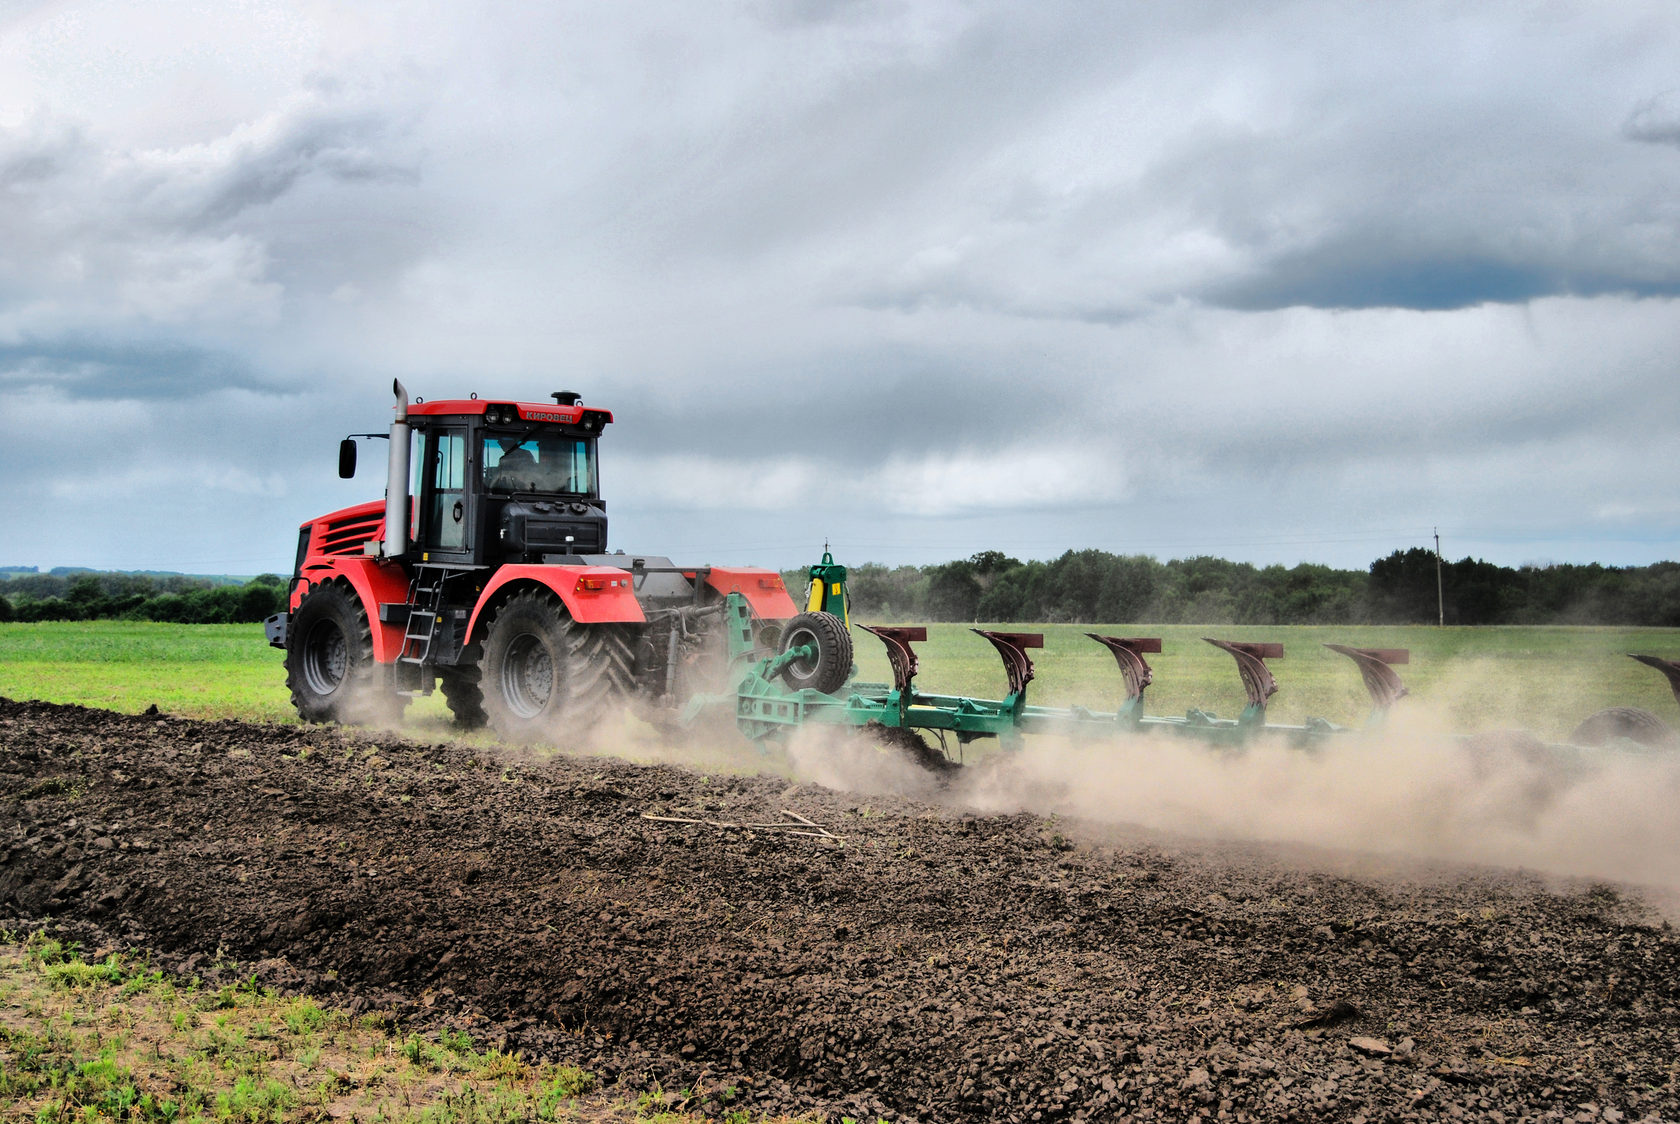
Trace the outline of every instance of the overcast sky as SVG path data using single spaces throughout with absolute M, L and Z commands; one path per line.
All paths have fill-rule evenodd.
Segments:
M 821 2 L 515 3 L 0 2 L 0 563 L 247 573 L 288 569 L 300 521 L 382 493 L 378 445 L 355 481 L 335 478 L 337 439 L 388 426 L 393 375 L 419 395 L 543 398 L 568 388 L 617 414 L 602 446 L 614 546 L 696 562 L 808 563 L 829 539 L 841 561 L 932 562 L 997 548 L 1025 559 L 1076 548 L 1356 566 L 1440 534 L 1448 557 L 1641 564 L 1680 555 L 1680 25 L 1672 2 L 1494 3 Z

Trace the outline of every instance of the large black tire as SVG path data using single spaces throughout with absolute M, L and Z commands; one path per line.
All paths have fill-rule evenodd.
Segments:
M 1574 744 L 1586 746 L 1601 746 L 1615 739 L 1626 739 L 1641 745 L 1654 748 L 1673 748 L 1676 744 L 1675 732 L 1656 715 L 1645 709 L 1633 707 L 1613 707 L 1598 711 L 1583 721 L 1572 733 L 1569 740 Z
M 784 653 L 794 648 L 808 646 L 815 648 L 814 656 L 796 659 L 783 668 L 781 674 L 787 685 L 794 690 L 811 689 L 827 694 L 836 692 L 843 686 L 850 674 L 853 662 L 852 638 L 840 617 L 824 612 L 805 612 L 790 618 L 782 628 L 779 651 Z
M 489 725 L 506 741 L 555 743 L 565 736 L 589 729 L 614 710 L 625 705 L 634 685 L 634 633 L 621 625 L 590 625 L 577 623 L 553 594 L 532 591 L 513 596 L 499 608 L 486 633 L 481 664 L 481 700 Z
M 472 645 L 463 655 L 461 662 L 453 668 L 440 669 L 439 677 L 442 693 L 458 727 L 467 730 L 481 729 L 488 721 L 484 707 L 480 663 L 482 656 L 479 645 Z
M 311 722 L 374 723 L 394 720 L 400 713 L 402 700 L 380 687 L 376 673 L 369 617 L 354 589 L 342 579 L 334 579 L 306 593 L 289 623 L 285 663 L 291 699 L 301 719 Z

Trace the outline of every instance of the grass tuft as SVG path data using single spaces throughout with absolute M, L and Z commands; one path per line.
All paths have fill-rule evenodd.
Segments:
M 356 1016 L 321 1006 L 313 997 L 280 998 L 250 977 L 212 991 L 165 976 L 142 958 L 117 953 L 90 962 L 78 946 L 43 935 L 0 934 L 0 993 L 7 997 L 0 1025 L 0 1119 L 38 1124 L 301 1124 L 348 1118 L 385 1124 L 512 1124 L 529 1121 L 607 1124 L 700 1124 L 705 1118 L 674 1110 L 658 1092 L 626 1103 L 609 1098 L 595 1074 L 574 1065 L 533 1063 L 499 1046 L 477 1043 L 467 1030 L 446 1027 L 434 1035 L 397 1034 L 387 1015 Z M 817 1124 L 731 1112 L 729 1124 Z

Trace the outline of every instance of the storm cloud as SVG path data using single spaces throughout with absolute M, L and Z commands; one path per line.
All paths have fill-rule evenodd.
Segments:
M 933 561 L 994 548 L 1037 557 L 1075 547 L 1358 565 L 1441 531 L 1450 555 L 1635 564 L 1674 556 L 1680 505 L 1667 481 L 1680 445 L 1680 37 L 1666 5 L 825 3 L 748 0 L 696 17 L 688 6 L 71 2 L 8 5 L 0 25 L 0 518 L 8 529 L 0 561 L 254 573 L 286 567 L 299 521 L 378 494 L 378 473 L 341 483 L 332 474 L 335 440 L 386 424 L 392 376 L 422 395 L 542 398 L 566 388 L 616 412 L 603 449 L 616 545 L 707 561 L 799 565 L 829 540 L 844 560 Z

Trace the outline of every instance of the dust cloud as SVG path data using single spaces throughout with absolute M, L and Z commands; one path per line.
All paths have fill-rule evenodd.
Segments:
M 1021 751 L 971 747 L 965 769 L 934 773 L 864 730 L 816 726 L 800 727 L 783 746 L 757 747 L 740 736 L 729 714 L 691 726 L 651 722 L 636 708 L 613 714 L 585 736 L 568 738 L 568 749 L 712 773 L 774 774 L 843 791 L 905 797 L 988 814 L 1025 812 L 1216 841 L 1292 844 L 1387 856 L 1474 863 L 1680 889 L 1680 752 L 1643 750 L 1626 742 L 1592 750 L 1545 744 L 1531 735 L 1509 731 L 1466 737 L 1453 732 L 1445 716 L 1407 701 L 1380 731 L 1352 732 L 1303 749 L 1280 739 L 1257 739 L 1240 750 L 1222 750 L 1165 729 L 1146 734 L 1085 740 L 1056 736 L 1028 737 Z
M 1464 738 L 1425 712 L 1413 709 L 1378 731 L 1350 734 L 1313 748 L 1299 748 L 1279 739 L 1261 739 L 1240 750 L 1220 750 L 1168 731 L 1087 741 L 1055 736 L 1029 737 L 1021 751 L 985 750 L 951 778 L 934 776 L 866 736 L 834 730 L 804 730 L 791 741 L 787 754 L 797 777 L 836 788 L 913 797 L 986 813 L 1028 812 L 1226 842 L 1284 843 L 1403 857 L 1476 863 L 1680 889 L 1680 753 L 1643 750 L 1628 743 L 1591 750 L 1547 745 L 1529 735 L 1506 731 Z
M 854 728 L 807 726 L 796 731 L 789 739 L 784 753 L 795 778 L 837 790 L 901 796 L 938 803 L 949 799 L 948 776 L 932 772 L 867 731 Z
M 627 705 L 611 713 L 582 735 L 581 749 L 587 753 L 615 756 L 643 764 L 672 765 L 703 773 L 750 775 L 786 771 L 776 747 L 755 745 L 740 734 L 732 713 L 706 714 L 686 725 L 666 715 L 659 715 L 634 705 Z
M 1498 744 L 1479 746 L 1442 734 L 1392 730 L 1369 737 L 1353 736 L 1318 751 L 1305 751 L 1274 742 L 1224 754 L 1175 737 L 1131 737 L 1100 744 L 1036 738 L 1018 755 L 994 760 L 953 786 L 949 796 L 980 809 L 1060 814 L 1218 839 L 1293 843 L 1490 864 L 1680 888 L 1680 758 L 1588 750 L 1580 761 L 1536 758 Z

